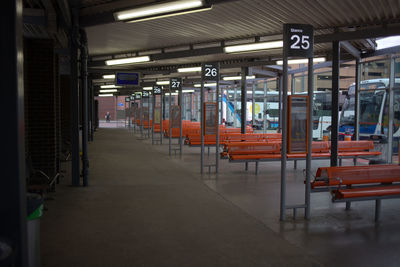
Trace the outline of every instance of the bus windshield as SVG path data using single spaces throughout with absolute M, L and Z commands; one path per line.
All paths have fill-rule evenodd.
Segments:
M 360 92 L 360 124 L 365 124 L 372 125 L 378 123 L 380 111 L 385 92 L 384 90 L 366 90 Z M 351 97 L 347 99 L 343 105 L 343 110 L 340 121 L 340 125 L 354 125 L 355 117 L 355 97 Z

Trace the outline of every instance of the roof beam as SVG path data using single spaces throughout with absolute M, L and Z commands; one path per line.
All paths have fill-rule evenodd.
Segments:
M 341 47 L 342 47 L 355 58 L 359 59 L 361 55 L 360 51 L 356 48 L 348 41 L 342 41 L 341 43 Z
M 339 32 L 330 34 L 316 35 L 314 38 L 314 43 L 324 43 L 336 41 L 345 41 L 363 39 L 383 37 L 391 36 L 400 34 L 400 25 L 396 24 L 397 25 L 388 25 L 380 27 L 376 27 L 353 31 L 343 32 Z
M 396 46 L 387 48 L 374 51 L 374 52 L 362 54 L 361 57 L 364 58 L 376 56 L 378 56 L 390 54 L 400 53 L 400 45 L 398 46 Z
M 270 77 L 274 77 L 278 76 L 278 74 L 277 72 L 261 69 L 256 68 L 252 67 L 249 70 L 249 75 L 260 75 Z
M 44 9 L 24 8 L 23 11 L 23 22 L 24 24 L 28 24 L 42 26 L 47 26 L 47 18 L 45 14 L 45 10 Z

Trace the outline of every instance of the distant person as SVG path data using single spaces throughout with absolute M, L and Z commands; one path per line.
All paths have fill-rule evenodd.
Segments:
M 111 116 L 109 112 L 107 112 L 107 114 L 105 116 L 106 122 L 110 122 L 110 120 Z

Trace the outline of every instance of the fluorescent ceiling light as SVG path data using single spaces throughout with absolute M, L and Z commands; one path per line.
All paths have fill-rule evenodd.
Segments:
M 103 75 L 103 79 L 115 79 L 115 75 L 113 74 L 109 75 Z
M 97 96 L 102 97 L 109 97 L 114 95 L 112 94 L 100 94 Z
M 205 82 L 204 87 L 213 87 L 217 85 L 216 83 L 206 83 Z M 201 87 L 201 84 L 194 84 L 194 87 L 198 88 Z
M 168 81 L 157 81 L 156 84 L 159 85 L 168 85 L 171 83 Z
M 176 12 L 168 14 L 162 15 L 153 16 L 140 19 L 136 19 L 127 21 L 124 21 L 127 23 L 131 23 L 147 21 L 157 19 L 163 18 L 170 17 L 174 16 L 187 14 L 194 13 L 211 10 L 213 8 L 211 7 L 207 7 L 203 8 L 199 8 L 185 11 L 180 12 Z
M 188 68 L 178 68 L 177 71 L 180 72 L 196 72 L 201 71 L 201 67 L 190 67 Z
M 141 19 L 149 17 L 169 14 L 174 13 L 181 11 L 189 10 L 199 8 L 204 6 L 203 0 L 176 0 L 178 1 L 173 1 L 162 3 L 145 6 L 123 11 L 118 12 L 114 13 L 115 20 L 130 20 Z
M 143 87 L 143 90 L 153 90 L 153 87 Z
M 308 59 L 306 58 L 302 59 L 298 59 L 288 60 L 288 64 L 306 64 L 308 63 Z M 319 63 L 327 61 L 325 60 L 327 59 L 323 57 L 313 58 L 313 63 Z M 283 65 L 283 61 L 281 60 L 280 60 L 275 63 L 278 65 Z
M 142 56 L 138 57 L 133 57 L 117 59 L 107 60 L 105 61 L 106 65 L 115 65 L 130 64 L 146 62 L 150 61 L 150 57 L 148 56 Z
M 118 92 L 118 90 L 116 89 L 106 89 L 104 90 L 99 90 L 100 93 L 107 93 Z
M 228 46 L 224 47 L 224 51 L 227 53 L 231 53 L 248 52 L 260 50 L 272 49 L 277 48 L 282 48 L 283 46 L 283 41 L 274 41 L 270 42 L 261 42 L 249 44 L 240 45 Z
M 227 81 L 236 80 L 241 80 L 241 76 L 225 76 L 227 77 L 223 77 L 223 80 Z M 246 76 L 246 80 L 254 79 L 257 78 L 253 75 L 249 76 Z
M 196 91 L 192 89 L 186 89 L 181 91 L 183 92 L 181 93 L 192 93 Z
M 117 86 L 113 84 L 108 84 L 110 85 L 101 85 L 100 88 L 105 89 L 109 89 L 122 88 L 122 86 Z
M 179 94 L 175 92 L 171 92 L 173 93 L 165 93 L 165 95 L 170 95 L 175 96 Z
M 396 36 L 392 36 L 384 38 L 378 39 L 376 40 L 377 46 L 377 50 L 379 50 L 396 46 L 399 46 L 400 44 L 400 35 Z

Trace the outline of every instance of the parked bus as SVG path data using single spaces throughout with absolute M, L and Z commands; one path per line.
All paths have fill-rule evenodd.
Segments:
M 362 81 L 360 83 L 360 90 L 359 97 L 360 101 L 359 130 L 360 139 L 369 139 L 373 136 L 380 136 L 384 139 L 387 135 L 388 129 L 388 95 L 386 89 L 389 85 L 389 78 L 384 79 L 374 79 Z M 349 88 L 347 97 L 343 105 L 339 123 L 339 138 L 343 139 L 346 133 L 353 135 L 354 133 L 355 111 L 355 84 L 352 84 Z M 400 79 L 395 79 L 394 94 L 394 111 L 393 136 L 397 141 L 400 136 Z

